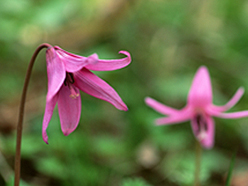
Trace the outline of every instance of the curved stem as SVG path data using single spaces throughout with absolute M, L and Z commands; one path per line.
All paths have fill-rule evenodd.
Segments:
M 19 117 L 17 127 L 16 147 L 15 164 L 15 177 L 14 186 L 19 186 L 20 178 L 21 159 L 21 145 L 22 133 L 23 123 L 24 111 L 26 96 L 28 86 L 32 70 L 33 66 L 33 65 L 38 54 L 43 48 L 47 48 L 52 47 L 52 46 L 46 43 L 42 44 L 35 50 L 35 51 L 30 61 L 26 75 L 22 93 L 21 101 L 19 109 Z

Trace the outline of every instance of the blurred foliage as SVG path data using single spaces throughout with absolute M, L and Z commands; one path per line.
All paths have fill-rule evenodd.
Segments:
M 44 50 L 39 54 L 33 72 L 28 94 L 22 149 L 22 185 L 47 186 L 51 185 L 66 186 L 80 185 L 95 186 L 110 185 L 133 186 L 145 186 L 149 185 L 160 186 L 192 185 L 193 181 L 195 157 L 194 152 L 194 139 L 189 122 L 178 125 L 154 127 L 154 120 L 161 115 L 144 105 L 144 97 L 150 96 L 172 107 L 181 108 L 185 105 L 189 88 L 194 75 L 199 66 L 204 65 L 208 67 L 212 80 L 215 104 L 224 105 L 240 86 L 248 89 L 247 73 L 248 67 L 248 2 L 243 0 L 234 1 L 230 0 L 220 1 L 184 0 L 90 0 L 56 0 L 50 1 L 10 0 L 1 2 L 0 11 L 0 76 L 1 80 L 0 103 L 0 185 L 12 185 L 15 144 L 15 128 L 21 92 L 28 63 L 36 47 L 44 42 L 59 46 L 65 50 L 85 56 L 96 53 L 103 59 L 120 58 L 118 50 L 128 50 L 132 56 L 132 63 L 126 68 L 111 72 L 96 72 L 99 76 L 115 88 L 129 108 L 128 112 L 117 111 L 112 105 L 82 93 L 82 114 L 79 126 L 72 134 L 66 137 L 62 135 L 56 108 L 48 129 L 49 145 L 44 144 L 41 135 L 41 124 L 44 111 L 47 86 L 45 55 Z M 200 173 L 202 185 L 224 185 L 233 152 L 238 148 L 233 173 L 232 185 L 239 186 L 245 178 L 247 184 L 248 166 L 248 132 L 247 118 L 232 120 L 215 118 L 216 128 L 215 148 L 203 152 L 201 171 Z M 231 111 L 248 109 L 248 96 L 246 92 L 242 99 Z
M 123 182 L 122 186 L 150 186 L 150 185 L 146 183 L 143 179 L 135 178 L 137 179 L 125 179 Z

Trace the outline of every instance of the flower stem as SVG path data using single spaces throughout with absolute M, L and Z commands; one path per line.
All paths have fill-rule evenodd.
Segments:
M 200 144 L 196 139 L 196 149 L 195 154 L 196 152 L 195 157 L 195 175 L 194 186 L 200 186 L 200 173 L 201 159 L 202 149 Z
M 26 75 L 22 93 L 21 101 L 19 109 L 19 117 L 17 127 L 16 147 L 15 164 L 15 177 L 14 186 L 19 186 L 20 180 L 21 159 L 21 145 L 22 133 L 23 123 L 24 111 L 26 96 L 28 86 L 32 70 L 33 66 L 33 65 L 38 54 L 43 48 L 47 48 L 52 46 L 44 42 L 44 44 L 41 44 L 35 51 L 30 61 Z

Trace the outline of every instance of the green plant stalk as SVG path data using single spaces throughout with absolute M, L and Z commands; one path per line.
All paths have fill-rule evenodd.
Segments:
M 200 174 L 201 162 L 202 148 L 199 142 L 196 140 L 195 158 L 195 169 L 194 182 L 194 186 L 200 186 Z
M 22 134 L 23 124 L 24 112 L 26 97 L 28 85 L 29 83 L 32 70 L 35 60 L 38 54 L 43 48 L 48 48 L 52 46 L 44 42 L 44 44 L 41 44 L 35 51 L 30 61 L 27 71 L 23 88 L 20 106 L 19 109 L 19 115 L 17 127 L 16 147 L 15 162 L 15 175 L 14 186 L 19 186 L 20 180 L 21 159 L 21 144 Z
M 235 160 L 236 156 L 236 152 L 234 152 L 232 156 L 232 157 L 229 168 L 227 177 L 226 184 L 225 186 L 230 186 L 231 182 L 232 173 L 234 168 Z

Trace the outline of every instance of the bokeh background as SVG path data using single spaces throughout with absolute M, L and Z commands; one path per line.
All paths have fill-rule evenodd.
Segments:
M 203 65 L 208 67 L 212 80 L 215 105 L 224 105 L 241 85 L 248 91 L 248 2 L 244 0 L 128 0 L 55 0 L 51 1 L 41 0 L 10 0 L 1 2 L 0 11 L 0 155 L 0 186 L 13 185 L 13 177 L 16 127 L 20 98 L 25 75 L 30 58 L 39 44 L 46 42 L 57 45 L 70 52 L 85 56 L 97 53 L 101 59 L 112 59 L 125 57 L 117 52 L 121 50 L 128 50 L 132 56 L 132 63 L 126 68 L 109 72 L 95 72 L 103 79 L 115 88 L 129 108 L 129 112 L 123 112 L 114 108 L 111 104 L 82 93 L 82 112 L 79 126 L 73 133 L 65 137 L 61 131 L 58 113 L 56 108 L 48 129 L 49 146 L 42 141 L 41 131 L 47 87 L 45 50 L 39 54 L 34 67 L 28 92 L 22 146 L 22 186 L 138 186 L 188 186 L 193 185 L 195 158 L 195 141 L 189 122 L 168 126 L 155 126 L 153 121 L 161 115 L 145 105 L 144 98 L 150 96 L 167 105 L 180 109 L 186 104 L 188 91 L 196 70 Z M 230 120 L 215 118 L 216 127 L 215 146 L 210 150 L 203 150 L 200 175 L 202 185 L 215 186 L 224 185 L 233 152 L 237 151 L 232 180 L 232 186 L 243 186 L 248 184 L 248 118 Z M 248 110 L 248 93 L 246 92 L 238 104 L 231 111 Z

